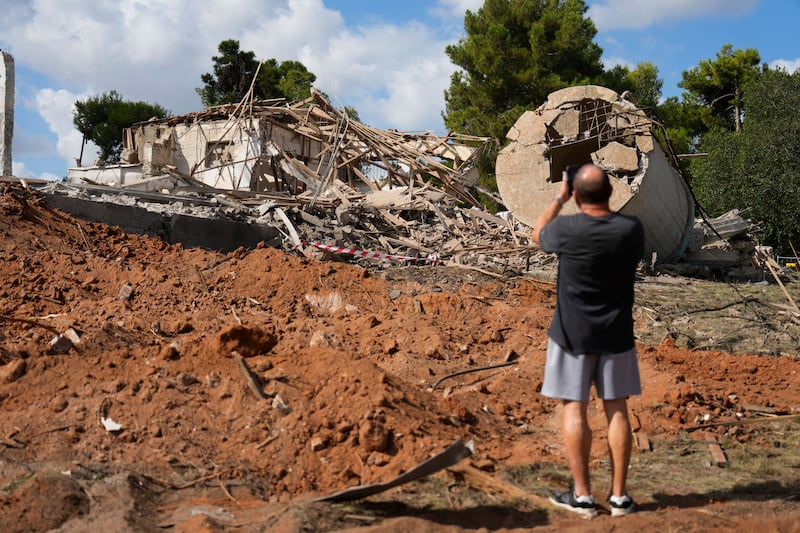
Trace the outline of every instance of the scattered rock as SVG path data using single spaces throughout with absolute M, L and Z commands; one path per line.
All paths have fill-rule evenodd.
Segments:
M 194 375 L 187 373 L 183 372 L 177 375 L 177 382 L 182 386 L 187 387 L 199 383 L 199 381 Z
M 398 342 L 394 339 L 387 339 L 384 343 L 383 348 L 383 352 L 390 355 L 396 353 L 399 349 Z
M 318 330 L 313 333 L 309 342 L 309 346 L 314 347 L 324 347 L 329 348 L 341 345 L 335 338 L 326 332 Z
M 174 343 L 169 345 L 163 346 L 160 351 L 160 358 L 166 361 L 172 361 L 180 359 L 180 353 Z
M 279 394 L 276 394 L 273 399 L 272 404 L 272 408 L 278 411 L 283 416 L 290 414 L 293 410 L 291 408 Z
M 69 352 L 73 345 L 72 341 L 64 335 L 58 334 L 49 342 L 49 349 L 50 353 L 57 354 L 65 354 Z
M 224 328 L 212 341 L 212 347 L 215 352 L 221 355 L 229 356 L 234 350 L 244 357 L 250 357 L 269 353 L 277 343 L 278 339 L 274 333 L 261 328 L 251 327 L 240 325 L 234 325 Z
M 69 405 L 67 400 L 63 396 L 59 395 L 53 398 L 51 405 L 52 408 L 55 413 L 59 413 L 65 410 Z
M 118 299 L 124 301 L 128 301 L 132 298 L 133 294 L 133 286 L 129 283 L 124 283 L 120 289 L 118 295 Z
M 379 422 L 371 420 L 366 420 L 360 425 L 358 434 L 361 447 L 367 452 L 385 452 L 389 446 L 390 440 L 390 432 Z

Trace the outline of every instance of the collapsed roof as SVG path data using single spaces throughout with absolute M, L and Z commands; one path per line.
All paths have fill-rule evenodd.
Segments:
M 477 184 L 478 175 L 473 163 L 486 145 L 486 138 L 449 133 L 445 135 L 377 129 L 358 122 L 329 104 L 320 94 L 313 92 L 311 98 L 291 104 L 282 99 L 254 101 L 211 107 L 199 112 L 136 124 L 124 132 L 122 159 L 127 165 L 70 169 L 70 182 L 128 186 L 140 190 L 152 181 L 151 190 L 171 189 L 181 185 L 237 191 L 298 193 L 311 190 L 315 197 L 341 195 L 344 187 L 368 191 L 403 186 L 431 186 L 431 177 L 450 195 L 469 205 L 479 205 L 469 188 Z
M 441 262 L 515 273 L 550 269 L 553 258 L 530 249 L 529 230 L 536 216 L 553 197 L 566 165 L 593 162 L 608 170 L 614 187 L 611 208 L 639 216 L 645 224 L 646 245 L 661 267 L 681 259 L 697 266 L 733 271 L 751 264 L 754 242 L 737 247 L 722 239 L 709 238 L 702 224 L 693 230 L 693 203 L 687 186 L 654 139 L 651 121 L 634 104 L 603 87 L 581 86 L 557 91 L 539 109 L 523 114 L 508 135 L 510 142 L 497 159 L 497 181 L 504 204 L 512 210 L 494 215 L 476 206 L 471 191 L 478 174 L 473 164 L 488 140 L 455 134 L 440 136 L 375 129 L 348 118 L 317 95 L 296 105 L 277 100 L 213 107 L 196 113 L 138 124 L 126 131 L 123 154 L 128 164 L 70 170 L 70 183 L 47 186 L 49 200 L 56 206 L 87 219 L 122 226 L 129 231 L 158 235 L 168 241 L 228 251 L 262 242 L 307 256 L 342 255 L 356 261 Z M 745 234 L 752 226 L 742 218 L 736 226 Z M 569 203 L 563 212 L 575 210 Z

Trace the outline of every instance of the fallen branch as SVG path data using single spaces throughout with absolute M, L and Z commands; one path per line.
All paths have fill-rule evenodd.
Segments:
M 783 283 L 780 279 L 775 270 L 772 264 L 773 260 L 769 257 L 765 255 L 765 262 L 770 272 L 791 305 L 794 311 L 800 313 L 800 309 L 795 301 L 792 297 L 788 292 Z
M 685 428 L 685 431 L 692 431 L 714 427 L 727 426 L 752 423 L 771 422 L 782 420 L 796 419 L 800 418 L 800 414 L 794 414 L 792 415 L 783 415 L 760 418 L 751 418 L 736 420 L 704 424 Z
M 444 376 L 435 381 L 432 386 L 432 389 L 434 389 L 442 382 L 453 377 L 466 374 L 480 371 L 493 369 L 513 365 L 519 363 L 515 358 L 514 360 L 508 361 L 502 363 L 469 369 L 461 370 Z
M 87 249 L 90 253 L 92 253 L 92 249 L 89 243 L 86 235 L 82 227 L 79 222 L 75 222 L 80 232 Z
M 369 485 L 352 487 L 328 496 L 318 498 L 312 501 L 319 502 L 341 502 L 362 499 L 414 480 L 420 479 L 446 468 L 450 468 L 458 462 L 474 453 L 474 442 L 471 440 L 465 443 L 459 439 L 440 453 L 427 459 L 411 469 L 406 471 L 388 482 Z
M 202 482 L 216 478 L 220 478 L 221 473 L 214 473 L 198 478 L 192 481 L 181 484 L 176 484 L 171 482 L 165 481 L 148 474 L 139 474 L 144 478 L 156 484 L 169 489 L 176 490 L 180 490 L 192 487 Z
M 30 319 L 13 317 L 6 315 L 0 315 L 0 319 L 10 321 L 24 323 L 40 327 L 48 330 L 57 334 L 61 333 L 57 329 L 53 327 Z
M 204 292 L 209 294 L 209 288 L 203 275 L 199 267 L 200 266 L 195 265 L 195 270 L 200 282 Z
M 226 495 L 231 501 L 239 503 L 238 502 L 238 500 L 232 496 L 225 486 L 221 478 L 222 477 L 218 475 L 218 480 L 220 487 Z
M 520 499 L 531 503 L 538 507 L 553 508 L 558 507 L 547 498 L 529 492 L 507 482 L 495 478 L 487 473 L 469 465 L 455 465 L 446 469 L 461 479 L 470 486 L 480 491 L 499 496 L 505 499 Z
M 249 367 L 242 356 L 237 352 L 233 350 L 232 354 L 242 375 L 247 383 L 249 388 L 256 396 L 260 400 L 264 400 L 266 397 L 261 389 Z
M 686 315 L 690 314 L 706 312 L 712 312 L 719 311 L 738 305 L 742 304 L 746 304 L 756 302 L 761 303 L 758 298 L 752 297 L 747 297 L 743 299 L 716 307 L 712 308 L 704 308 L 691 310 L 685 312 Z

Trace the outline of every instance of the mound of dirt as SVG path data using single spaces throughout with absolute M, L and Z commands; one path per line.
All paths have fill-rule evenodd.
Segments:
M 559 404 L 539 395 L 548 327 L 554 303 L 554 285 L 532 279 L 498 280 L 475 271 L 443 266 L 363 269 L 341 263 L 318 262 L 264 247 L 225 254 L 166 245 L 162 241 L 71 218 L 24 191 L 11 188 L 0 199 L 0 446 L 0 520 L 9 531 L 97 527 L 124 522 L 130 530 L 260 530 L 279 526 L 287 531 L 307 529 L 309 518 L 293 516 L 290 505 L 349 487 L 390 480 L 461 438 L 476 442 L 471 464 L 488 473 L 544 461 L 565 464 L 559 430 Z M 650 440 L 676 438 L 692 426 L 743 419 L 767 411 L 773 415 L 796 414 L 800 401 L 798 358 L 772 358 L 692 351 L 667 343 L 639 347 L 645 394 L 631 400 L 636 435 Z M 742 428 L 732 436 L 739 442 L 764 445 L 757 434 Z M 593 403 L 592 426 L 603 439 L 603 419 Z M 718 425 L 707 430 L 721 436 L 732 426 Z M 599 461 L 605 451 L 598 445 L 593 452 Z

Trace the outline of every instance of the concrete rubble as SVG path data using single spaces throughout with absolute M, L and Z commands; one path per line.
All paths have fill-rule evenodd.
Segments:
M 566 166 L 593 163 L 605 169 L 611 178 L 613 187 L 611 208 L 622 213 L 638 216 L 644 223 L 646 255 L 657 263 L 675 262 L 683 256 L 694 219 L 694 202 L 688 185 L 672 161 L 674 154 L 662 148 L 655 138 L 655 124 L 633 102 L 611 90 L 603 87 L 589 85 L 569 87 L 550 94 L 547 101 L 535 110 L 524 112 L 508 133 L 509 143 L 498 156 L 496 170 L 498 188 L 505 205 L 524 223 L 531 225 L 559 189 Z M 575 213 L 576 206 L 569 203 L 562 213 Z
M 161 235 L 171 242 L 183 242 L 227 251 L 259 241 L 312 257 L 338 258 L 358 262 L 390 261 L 409 264 L 447 263 L 523 271 L 530 265 L 529 229 L 509 215 L 499 216 L 483 211 L 475 194 L 478 176 L 474 163 L 486 145 L 487 139 L 450 133 L 444 136 L 374 129 L 349 118 L 315 93 L 308 100 L 290 104 L 282 100 L 251 102 L 208 108 L 202 112 L 134 125 L 125 132 L 122 164 L 70 169 L 68 183 L 49 185 L 45 190 L 53 205 L 93 220 L 125 226 L 139 232 Z M 224 227 L 209 228 L 204 239 L 197 225 L 183 221 L 185 217 L 226 222 Z M 119 208 L 97 207 L 98 202 L 105 206 L 124 205 L 137 210 L 136 215 L 118 213 Z
M 524 113 L 509 133 L 510 142 L 497 161 L 498 187 L 509 211 L 493 214 L 482 209 L 473 195 L 478 176 L 474 164 L 487 139 L 449 134 L 445 137 L 373 129 L 348 118 L 316 94 L 306 101 L 290 104 L 283 101 L 254 102 L 210 108 L 198 113 L 135 125 L 125 132 L 124 164 L 71 169 L 68 182 L 39 186 L 53 205 L 86 219 L 120 226 L 129 231 L 157 235 L 169 242 L 226 251 L 265 244 L 310 257 L 363 264 L 460 265 L 498 275 L 554 272 L 555 257 L 540 252 L 528 237 L 535 216 L 553 196 L 566 165 L 593 162 L 607 169 L 613 180 L 612 208 L 637 215 L 644 220 L 651 268 L 665 272 L 706 277 L 724 276 L 742 279 L 763 279 L 763 272 L 754 258 L 753 225 L 734 212 L 708 223 L 693 220 L 694 205 L 687 185 L 667 160 L 652 132 L 653 125 L 643 112 L 608 89 L 590 86 L 569 88 L 555 93 L 537 110 Z
M 108 185 L 146 191 L 174 191 L 189 187 L 220 191 L 297 194 L 306 191 L 312 192 L 314 201 L 359 192 L 367 192 L 403 186 L 414 188 L 435 179 L 443 191 L 470 205 L 479 205 L 470 190 L 479 180 L 474 162 L 488 142 L 486 138 L 453 134 L 439 135 L 372 128 L 357 121 L 332 106 L 315 91 L 307 100 L 288 104 L 285 100 L 250 101 L 211 107 L 200 112 L 136 124 L 124 131 L 121 164 L 69 169 L 68 182 Z

